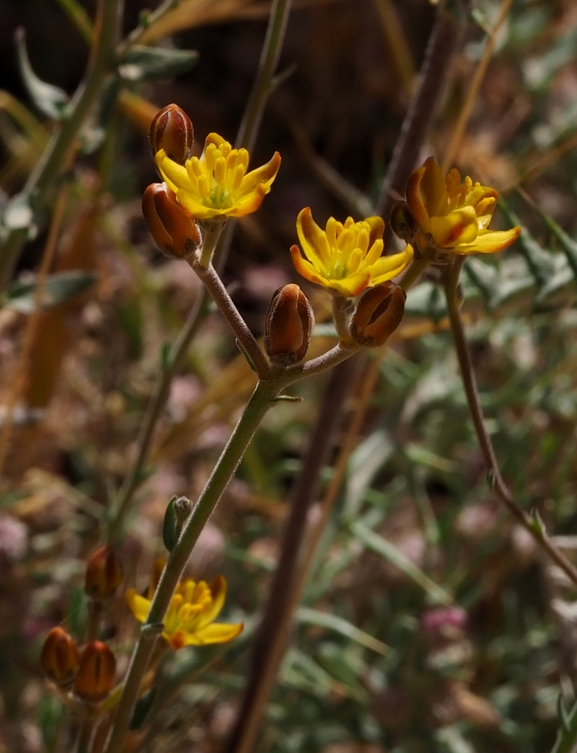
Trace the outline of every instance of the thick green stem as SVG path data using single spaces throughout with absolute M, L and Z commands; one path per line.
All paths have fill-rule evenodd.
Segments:
M 253 435 L 278 393 L 280 386 L 277 382 L 260 382 L 230 438 L 175 547 L 169 557 L 156 591 L 147 620 L 143 627 L 128 670 L 123 693 L 119 703 L 112 734 L 105 753 L 119 753 L 126 735 L 142 681 L 154 649 L 163 619 L 175 589 L 199 535 L 236 470 Z
M 100 0 L 97 13 L 95 40 L 93 46 L 85 79 L 77 91 L 59 126 L 54 132 L 42 158 L 29 178 L 22 192 L 24 197 L 33 201 L 38 198 L 45 202 L 46 195 L 59 177 L 73 147 L 78 133 L 97 98 L 108 75 L 112 72 L 123 4 L 123 0 Z M 11 278 L 18 256 L 27 236 L 27 231 L 20 228 L 9 231 L 0 256 L 0 294 L 4 291 Z
M 497 495 L 513 516 L 533 537 L 541 547 L 567 575 L 573 583 L 577 584 L 577 570 L 565 556 L 555 546 L 538 520 L 533 518 L 516 502 L 501 476 L 498 463 L 490 437 L 487 430 L 478 392 L 473 365 L 464 330 L 459 308 L 458 280 L 464 257 L 456 257 L 445 275 L 444 284 L 450 323 L 468 404 L 475 431 L 489 472 L 490 483 Z

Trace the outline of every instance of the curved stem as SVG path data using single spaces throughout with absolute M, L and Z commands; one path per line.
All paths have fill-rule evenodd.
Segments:
M 207 267 L 195 259 L 189 262 L 193 271 L 198 275 L 231 328 L 236 337 L 241 348 L 261 379 L 267 377 L 271 370 L 268 362 L 258 343 L 230 297 L 221 279 L 211 264 Z
M 78 133 L 101 90 L 107 76 L 112 71 L 123 4 L 123 0 L 100 0 L 97 12 L 94 39 L 85 80 L 78 89 L 70 105 L 59 126 L 55 131 L 40 161 L 29 178 L 22 192 L 24 197 L 30 199 L 38 197 L 44 200 L 43 194 L 49 190 L 60 176 L 72 150 Z M 11 278 L 18 256 L 28 232 L 20 228 L 9 231 L 0 256 L 0 293 L 4 291 Z
M 490 476 L 490 484 L 498 497 L 517 521 L 529 532 L 540 546 L 565 573 L 573 583 L 577 584 L 577 570 L 565 556 L 555 546 L 541 524 L 524 510 L 515 500 L 502 478 L 493 446 L 487 430 L 478 392 L 472 360 L 466 339 L 462 320 L 459 311 L 458 280 L 464 257 L 456 257 L 446 274 L 444 284 L 451 328 L 470 412 L 475 430 Z

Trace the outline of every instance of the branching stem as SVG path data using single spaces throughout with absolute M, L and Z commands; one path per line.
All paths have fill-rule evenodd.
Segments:
M 450 323 L 468 404 L 475 431 L 489 472 L 490 485 L 515 519 L 529 532 L 540 546 L 549 556 L 566 574 L 573 583 L 577 585 L 577 570 L 559 549 L 555 546 L 539 521 L 528 514 L 515 500 L 502 478 L 493 446 L 487 430 L 477 388 L 476 379 L 470 352 L 466 339 L 459 309 L 458 280 L 464 257 L 456 257 L 445 274 L 444 284 Z

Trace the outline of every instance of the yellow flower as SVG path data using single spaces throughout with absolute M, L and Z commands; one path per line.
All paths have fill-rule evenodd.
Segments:
M 436 160 L 432 157 L 410 175 L 407 188 L 407 204 L 418 226 L 415 239 L 417 247 L 422 251 L 431 247 L 442 253 L 465 255 L 476 253 L 492 253 L 502 250 L 512 244 L 520 234 L 519 226 L 505 231 L 490 231 L 488 227 L 491 221 L 498 194 L 496 190 L 473 182 L 468 175 L 462 183 L 460 173 L 455 167 L 444 177 Z
M 180 204 L 185 207 L 196 220 L 208 220 L 216 218 L 239 217 L 252 213 L 259 208 L 277 174 L 281 159 L 277 151 L 268 163 L 248 173 L 246 172 L 250 156 L 246 149 L 232 149 L 231 145 L 217 134 L 212 133 L 207 136 L 201 158 L 194 156 L 188 159 L 181 165 L 170 158 L 162 148 L 155 155 L 156 165 L 164 180 L 175 193 Z
M 297 231 L 304 253 L 304 257 L 296 244 L 291 247 L 291 254 L 294 266 L 302 276 L 313 282 L 334 290 L 345 296 L 356 296 L 368 287 L 390 280 L 405 269 L 413 257 L 413 248 L 409 245 L 400 253 L 388 256 L 381 256 L 384 245 L 382 238 L 384 223 L 380 216 L 370 217 L 356 224 L 350 216 L 344 224 L 331 217 L 327 222 L 324 232 L 313 220 L 311 210 L 307 207 L 300 212 L 297 219 Z
M 214 623 L 222 608 L 225 600 L 227 587 L 226 581 L 222 576 L 218 576 L 209 585 L 204 581 L 195 582 L 192 578 L 180 582 L 173 596 L 165 617 L 162 636 L 174 650 L 191 645 L 197 646 L 229 642 L 240 634 L 244 627 L 243 623 L 237 624 Z M 154 592 L 165 562 L 157 561 L 153 568 L 150 585 L 146 597 L 139 595 L 135 589 L 129 589 L 126 594 L 126 601 L 134 617 L 140 622 L 145 622 L 148 616 Z

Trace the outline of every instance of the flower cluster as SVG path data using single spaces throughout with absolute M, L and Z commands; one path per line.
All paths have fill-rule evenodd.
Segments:
M 232 217 L 241 217 L 256 211 L 269 191 L 280 167 L 280 156 L 277 151 L 268 163 L 248 173 L 249 154 L 246 149 L 233 149 L 230 143 L 216 133 L 208 134 L 201 157 L 191 156 L 194 134 L 192 122 L 182 109 L 173 104 L 159 111 L 151 123 L 149 138 L 157 168 L 164 182 L 160 184 L 152 184 L 146 189 L 143 199 L 143 215 L 159 248 L 168 255 L 180 259 L 189 258 L 202 244 L 202 230 L 205 223 L 216 222 L 221 223 Z

